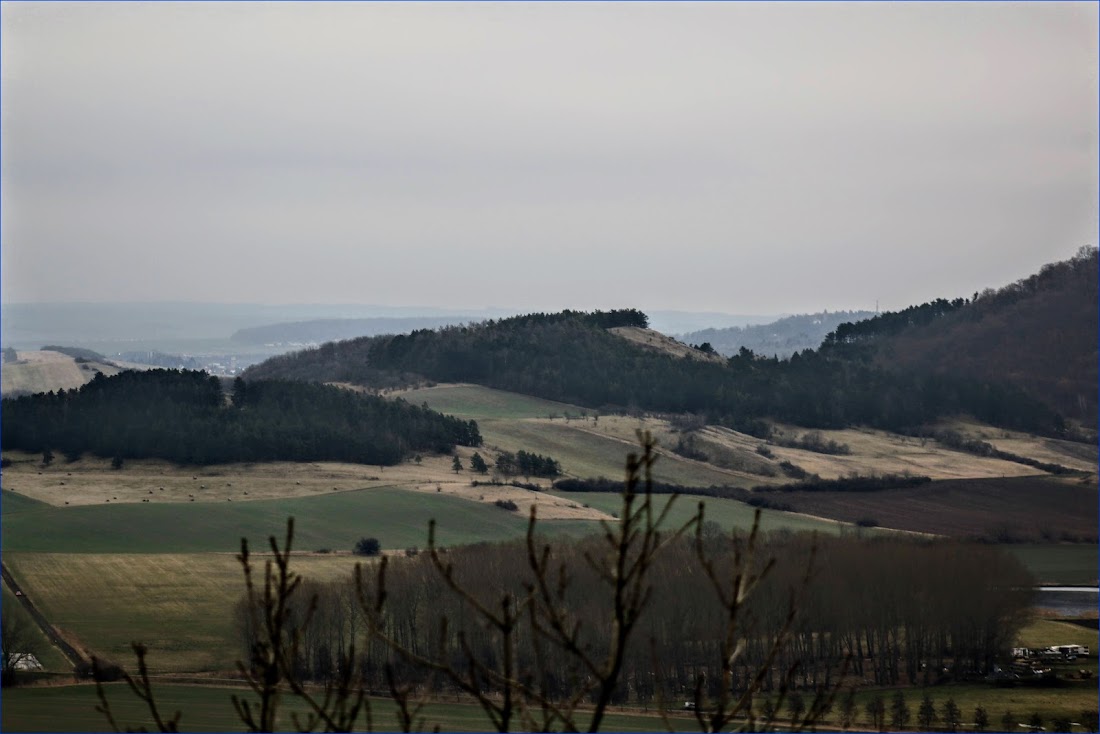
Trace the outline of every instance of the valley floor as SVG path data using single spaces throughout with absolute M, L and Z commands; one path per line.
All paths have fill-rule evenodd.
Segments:
M 462 471 L 454 472 L 451 456 L 425 456 L 388 467 L 327 463 L 272 463 L 189 468 L 155 461 L 127 461 L 116 471 L 107 459 L 91 457 L 42 465 L 40 456 L 7 452 L 0 497 L 4 562 L 26 594 L 76 648 L 128 664 L 130 641 L 138 637 L 150 646 L 152 668 L 159 674 L 226 675 L 241 655 L 230 611 L 243 592 L 241 569 L 235 558 L 243 536 L 259 551 L 268 535 L 282 536 L 287 517 L 295 517 L 295 565 L 306 577 L 322 580 L 350 575 L 360 559 L 349 552 L 361 537 L 375 537 L 389 553 L 426 545 L 428 519 L 437 519 L 437 541 L 444 546 L 515 539 L 525 535 L 530 508 L 536 507 L 541 534 L 566 540 L 595 532 L 622 509 L 617 494 L 551 492 L 549 479 L 516 477 L 542 490 L 474 484 L 494 478 L 469 471 L 473 449 L 459 448 Z M 1096 545 L 1057 542 L 1064 536 L 1096 531 L 1096 448 L 1008 433 L 962 421 L 954 428 L 1015 453 L 1085 471 L 1076 477 L 1054 479 L 1022 464 L 972 456 L 925 440 L 862 429 L 821 432 L 823 440 L 847 445 L 849 454 L 831 455 L 780 445 L 715 426 L 687 427 L 676 417 L 601 416 L 581 408 L 469 385 L 444 385 L 401 393 L 405 400 L 478 421 L 487 445 L 477 450 L 491 462 L 498 452 L 524 450 L 557 458 L 567 476 L 621 478 L 625 454 L 637 448 L 637 430 L 652 432 L 661 447 L 654 478 L 692 488 L 726 485 L 747 489 L 788 483 L 781 461 L 826 478 L 905 472 L 946 480 L 909 489 L 864 493 L 770 492 L 760 495 L 786 503 L 793 511 L 764 510 L 761 525 L 767 532 L 888 533 L 893 530 L 960 536 L 985 534 L 996 521 L 1036 542 L 1008 545 L 1043 583 L 1096 583 Z M 3 731 L 104 730 L 89 685 L 7 689 L 3 695 Z M 1095 682 L 1054 690 L 953 686 L 942 689 L 970 713 L 977 701 L 988 708 L 995 722 L 1007 707 L 1022 721 L 1035 710 L 1045 717 L 1078 713 L 1097 695 Z M 197 731 L 235 728 L 228 689 L 179 685 L 164 681 L 166 707 L 185 709 L 185 727 Z M 725 530 L 750 527 L 755 508 L 731 499 L 683 496 L 669 515 L 671 524 L 684 521 L 705 501 L 707 517 Z M 1083 639 L 1096 654 L 1097 632 L 1039 618 L 1021 637 L 1026 644 L 1058 644 Z M 465 704 L 431 704 L 427 718 L 449 730 L 484 730 L 478 709 Z M 647 712 L 621 712 L 604 728 L 636 731 L 665 729 L 659 718 Z M 111 691 L 122 721 L 143 722 L 141 709 L 116 685 Z M 67 671 L 65 659 L 48 645 L 42 657 L 48 671 Z M 378 702 L 377 726 L 392 729 L 392 703 Z M 782 442 L 797 443 L 808 431 L 780 425 Z M 687 434 L 694 436 L 695 459 L 673 450 Z M 679 711 L 672 719 L 691 729 L 694 722 Z M 869 517 L 882 528 L 858 528 Z M 515 503 L 517 510 L 501 509 L 497 500 Z

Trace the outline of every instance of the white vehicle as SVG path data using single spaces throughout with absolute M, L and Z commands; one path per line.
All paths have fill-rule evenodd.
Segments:
M 1081 656 L 1089 656 L 1089 647 L 1081 645 L 1059 645 L 1057 646 L 1052 646 L 1049 650 L 1058 654 L 1064 659 L 1073 660 Z

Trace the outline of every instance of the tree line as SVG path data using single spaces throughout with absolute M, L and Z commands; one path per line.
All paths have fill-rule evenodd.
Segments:
M 520 450 L 514 454 L 506 451 L 501 451 L 495 463 L 496 470 L 506 476 L 512 476 L 521 475 L 527 477 L 533 476 L 540 477 L 555 477 L 561 475 L 561 467 L 559 462 L 551 457 Z
M 0 438 L 6 448 L 38 452 L 58 450 L 71 459 L 86 452 L 106 458 L 124 459 L 157 458 L 184 464 L 210 464 L 253 461 L 313 461 L 326 460 L 385 465 L 398 463 L 417 451 L 451 453 L 455 445 L 480 446 L 481 438 L 476 422 L 457 419 L 407 402 L 354 393 L 331 386 L 290 381 L 236 380 L 228 401 L 219 379 L 203 372 L 159 369 L 141 372 L 131 370 L 108 378 L 100 374 L 79 389 L 3 399 Z
M 776 561 L 766 581 L 756 588 L 742 612 L 744 644 L 733 672 L 734 690 L 744 690 L 767 659 L 787 620 L 792 590 L 798 590 L 797 615 L 760 686 L 761 693 L 774 695 L 782 688 L 810 690 L 837 685 L 846 670 L 879 686 L 916 685 L 980 678 L 1009 657 L 1014 637 L 1027 618 L 1033 579 L 1014 557 L 996 548 L 953 542 L 919 542 L 895 539 L 820 538 L 813 562 L 809 535 L 776 536 L 761 542 L 757 552 L 758 573 L 769 558 Z M 613 702 L 650 706 L 656 697 L 682 702 L 702 679 L 714 696 L 722 676 L 718 634 L 723 625 L 721 606 L 714 604 L 692 541 L 687 538 L 667 549 L 650 570 L 650 603 L 639 622 L 637 643 L 628 651 Z M 480 624 L 424 555 L 391 560 L 387 571 L 385 633 L 416 655 L 434 659 L 441 655 L 461 671 L 469 671 L 465 648 L 489 660 L 496 654 L 492 632 Z M 297 666 L 306 679 L 329 680 L 337 673 L 336 661 L 349 653 L 353 640 L 368 627 L 367 613 L 357 602 L 355 584 L 346 580 L 311 583 L 291 618 L 305 621 L 308 598 L 317 596 L 317 610 L 303 631 Z M 523 595 L 529 572 L 522 542 L 449 549 L 445 557 L 455 584 L 487 606 L 505 592 Z M 602 654 L 614 635 L 601 621 L 612 619 L 598 576 L 584 557 L 600 557 L 599 541 L 588 539 L 554 549 L 570 583 L 562 601 L 578 619 L 589 620 L 580 643 Z M 387 665 L 402 679 L 438 693 L 456 692 L 436 676 L 380 645 L 358 646 L 357 666 L 374 688 L 384 689 Z M 517 639 L 517 668 L 538 665 L 547 675 L 552 696 L 567 697 L 584 671 L 562 650 L 535 650 L 534 639 L 521 630 Z M 736 548 L 745 541 L 705 525 L 701 536 L 721 578 L 734 567 Z M 236 614 L 242 654 L 249 650 L 257 631 L 249 627 L 246 601 L 239 603 Z M 807 564 L 815 566 L 808 585 L 801 586 Z M 373 594 L 370 572 L 366 573 L 366 596 Z M 444 639 L 439 639 L 442 618 L 448 619 Z

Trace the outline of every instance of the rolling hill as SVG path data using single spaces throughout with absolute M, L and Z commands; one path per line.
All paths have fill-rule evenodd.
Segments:
M 1018 387 L 1065 415 L 1095 428 L 1097 409 L 1098 257 L 1096 248 L 1083 248 L 1069 260 L 1046 265 L 1036 274 L 999 289 L 975 293 L 972 299 L 941 300 L 897 314 L 886 314 L 867 321 L 838 328 L 830 343 L 833 347 L 861 349 L 872 354 L 875 363 L 889 370 L 914 372 L 935 377 L 962 376 L 983 381 L 996 380 Z
M 431 328 L 480 321 L 483 317 L 456 315 L 431 317 L 383 317 L 348 319 L 319 319 L 281 323 L 239 329 L 230 337 L 233 342 L 250 345 L 279 344 L 307 344 L 385 334 L 402 333 L 418 329 Z
M 1067 426 L 1067 417 L 1088 425 L 1096 415 L 1096 250 L 1083 250 L 1072 260 L 1045 266 L 1042 273 L 976 299 L 941 300 L 856 322 L 847 321 L 828 334 L 820 349 L 793 353 L 790 359 L 767 358 L 745 349 L 725 361 L 692 359 L 703 352 L 682 346 L 680 355 L 639 338 L 649 319 L 635 310 L 528 315 L 457 327 L 330 343 L 253 366 L 244 376 L 350 383 L 379 388 L 440 382 L 477 384 L 609 412 L 692 413 L 708 422 L 768 437 L 768 421 L 831 429 L 861 425 L 910 432 L 945 418 L 969 414 L 990 425 L 1055 437 L 1076 435 Z

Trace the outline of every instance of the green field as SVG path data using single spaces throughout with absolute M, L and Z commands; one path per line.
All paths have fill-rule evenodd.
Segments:
M 97 654 L 124 665 L 131 664 L 130 642 L 139 640 L 150 647 L 150 668 L 159 671 L 231 671 L 242 653 L 234 637 L 233 606 L 245 591 L 241 567 L 233 554 L 65 554 L 5 553 L 5 563 L 25 591 L 53 624 L 72 634 Z M 296 556 L 291 567 L 303 576 L 321 581 L 342 577 L 350 579 L 358 557 L 348 556 Z M 257 569 L 262 569 L 264 559 L 257 555 Z
M 148 553 L 231 552 L 239 550 L 241 536 L 248 537 L 255 546 L 272 534 L 283 534 L 287 517 L 294 516 L 296 524 L 296 548 L 303 550 L 332 549 L 349 551 L 361 536 L 377 537 L 385 549 L 426 545 L 428 519 L 439 519 L 438 540 L 444 546 L 521 537 L 526 531 L 527 519 L 489 505 L 451 497 L 385 487 L 321 496 L 220 504 L 200 503 L 91 505 L 56 509 L 6 492 L 2 517 L 3 552 L 112 553 Z M 597 530 L 593 522 L 555 521 L 542 525 L 547 533 L 583 534 Z
M 586 424 L 581 421 L 564 422 L 479 420 L 480 429 L 487 445 L 510 451 L 525 450 L 551 456 L 559 461 L 565 474 L 585 478 L 603 477 L 620 480 L 624 474 L 624 461 L 627 454 L 638 450 L 638 445 L 582 430 Z M 674 456 L 662 455 L 654 466 L 654 478 L 659 481 L 691 486 L 707 486 L 739 483 L 739 478 L 702 463 L 684 460 Z
M 1096 685 L 1092 684 L 1059 689 L 1017 688 L 995 688 L 984 685 L 953 685 L 928 689 L 939 715 L 943 703 L 950 697 L 961 707 L 963 722 L 972 722 L 975 707 L 981 705 L 988 711 L 991 721 L 990 731 L 998 731 L 1000 718 L 1007 709 L 1023 722 L 1035 711 L 1049 724 L 1054 716 L 1067 716 L 1076 722 L 1082 709 L 1096 710 Z M 43 688 L 9 689 L 3 693 L 1 728 L 5 731 L 111 731 L 102 715 L 93 710 L 97 703 L 93 685 Z M 184 711 L 180 727 L 186 731 L 240 731 L 244 728 L 234 714 L 230 695 L 251 695 L 242 689 L 165 684 L 154 687 L 163 712 Z M 443 731 L 487 731 L 488 723 L 479 707 L 469 704 L 433 702 L 422 710 L 425 731 L 437 723 Z M 147 709 L 120 684 L 108 684 L 107 695 L 113 712 L 122 727 L 152 726 Z M 606 731 L 666 731 L 663 720 L 654 714 L 612 711 L 605 717 L 602 729 Z M 375 731 L 397 731 L 394 704 L 387 699 L 372 699 L 372 718 Z M 675 731 L 698 731 L 695 720 L 680 710 L 668 715 Z M 876 693 L 865 690 L 858 693 L 855 731 L 865 729 L 864 703 Z M 914 727 L 922 690 L 906 690 L 905 695 Z M 299 708 L 288 698 L 280 721 L 284 730 L 290 727 L 289 713 Z M 786 710 L 782 709 L 776 723 L 781 730 Z M 883 691 L 888 706 L 892 691 Z
M 1004 546 L 1021 560 L 1041 584 L 1071 585 L 1097 584 L 1098 575 L 1098 547 L 1091 544 L 1021 544 Z
M 459 385 L 413 390 L 400 396 L 416 404 L 426 402 L 431 408 L 447 414 L 476 419 L 486 444 L 507 451 L 526 450 L 556 458 L 567 475 L 587 478 L 604 477 L 617 479 L 622 476 L 624 459 L 629 452 L 637 450 L 637 444 L 589 432 L 594 426 L 591 420 L 564 420 L 565 413 L 577 416 L 597 413 L 580 407 L 474 385 Z M 743 479 L 704 464 L 666 455 L 654 466 L 657 480 L 692 486 L 703 486 L 744 483 Z M 558 419 L 546 421 L 552 415 Z
M 0 513 L 4 518 L 28 512 L 51 509 L 52 505 L 9 491 L 5 491 L 0 496 Z
M 68 731 L 101 732 L 110 730 L 103 716 L 94 710 L 98 700 L 92 685 L 76 685 L 62 687 L 11 689 L 4 692 L 0 728 L 4 731 Z M 169 684 L 158 686 L 154 683 L 158 701 L 169 716 L 179 709 L 184 712 L 180 722 L 182 731 L 242 731 L 244 727 L 234 713 L 230 697 L 234 695 L 253 697 L 246 689 Z M 437 723 L 443 731 L 485 731 L 491 728 L 480 707 L 472 704 L 431 702 L 420 712 L 424 720 L 422 731 L 428 731 Z M 106 687 L 109 702 L 121 726 L 153 728 L 147 709 L 119 684 L 110 684 Z M 606 731 L 667 731 L 661 719 L 654 714 L 615 712 L 607 713 L 602 729 Z M 373 729 L 379 731 L 399 731 L 393 701 L 384 699 L 372 699 Z M 698 730 L 694 721 L 680 711 L 669 716 L 678 731 Z M 302 709 L 287 697 L 280 718 L 283 730 L 293 730 L 289 712 Z
M 1097 669 L 1097 657 L 1100 652 L 1100 633 L 1095 627 L 1091 629 L 1069 622 L 1056 619 L 1037 619 L 1023 628 L 1017 638 L 1019 646 L 1034 648 L 1042 648 L 1058 645 L 1073 644 L 1087 646 L 1091 654 L 1086 658 L 1080 658 L 1074 663 L 1074 667 Z
M 1048 731 L 1053 718 L 1057 716 L 1069 717 L 1073 721 L 1080 721 L 1080 713 L 1085 710 L 1097 710 L 1097 680 L 1067 682 L 1066 687 L 1052 688 L 1018 686 L 1005 688 L 984 684 L 958 684 L 935 686 L 926 689 L 934 703 L 937 716 L 942 716 L 942 705 L 951 697 L 961 711 L 963 727 L 960 731 L 973 729 L 975 707 L 981 706 L 986 709 L 990 720 L 989 732 L 1003 731 L 1000 721 L 1006 711 L 1011 711 L 1018 722 L 1026 722 L 1033 713 L 1038 713 L 1044 721 Z M 917 713 L 925 690 L 915 688 L 902 690 L 911 713 L 910 730 L 917 731 Z M 857 692 L 857 722 L 863 727 L 867 726 L 864 706 L 877 692 L 865 691 Z M 888 723 L 893 689 L 880 692 L 886 700 Z

